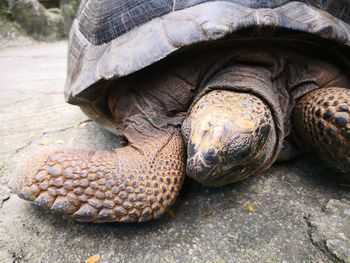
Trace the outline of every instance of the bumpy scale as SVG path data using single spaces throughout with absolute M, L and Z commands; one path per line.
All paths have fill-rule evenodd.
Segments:
M 332 88 L 325 88 L 316 90 L 305 95 L 298 101 L 294 111 L 294 118 L 295 130 L 300 141 L 310 149 L 314 150 L 320 157 L 334 168 L 346 173 L 350 173 L 350 89 L 336 87 Z
M 22 198 L 33 201 L 38 205 L 47 209 L 78 221 L 93 222 L 141 222 L 156 218 L 163 214 L 174 202 L 182 185 L 184 176 L 183 144 L 181 135 L 176 133 L 159 140 L 165 142 L 156 149 L 146 143 L 138 143 L 138 148 L 131 146 L 120 148 L 112 152 L 100 151 L 95 152 L 91 151 L 76 150 L 49 152 L 32 159 L 30 163 L 24 167 L 14 188 L 18 195 Z

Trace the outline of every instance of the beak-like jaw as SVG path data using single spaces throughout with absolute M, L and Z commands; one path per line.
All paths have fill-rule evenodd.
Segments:
M 219 186 L 238 181 L 246 177 L 259 168 L 266 158 L 271 156 L 270 148 L 270 144 L 274 147 L 275 136 L 272 120 L 259 128 L 260 119 L 256 118 L 250 109 L 241 105 L 246 100 L 248 95 L 240 96 L 236 93 L 228 91 L 212 91 L 197 102 L 200 107 L 195 106 L 185 121 L 182 128 L 183 135 L 187 143 L 187 161 L 186 172 L 189 177 L 203 184 L 213 186 Z M 226 96 L 226 100 L 217 99 L 222 96 Z
M 220 177 L 227 176 L 232 170 L 238 164 L 239 160 L 249 155 L 251 146 L 249 140 L 242 144 L 243 137 L 249 136 L 249 130 L 246 130 L 237 132 L 237 125 L 229 119 L 224 116 L 220 116 L 216 114 L 209 114 L 192 123 L 192 131 L 188 142 L 187 155 L 188 157 L 186 171 L 188 176 L 197 181 L 203 184 L 210 185 L 217 185 L 220 180 Z

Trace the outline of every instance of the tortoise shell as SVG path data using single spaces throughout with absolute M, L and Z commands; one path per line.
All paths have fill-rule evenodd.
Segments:
M 223 1 L 195 0 L 131 0 L 127 1 L 119 0 L 87 0 L 82 3 L 72 27 L 69 43 L 68 64 L 68 71 L 65 89 L 65 96 L 67 101 L 74 104 L 87 104 L 93 101 L 92 97 L 82 99 L 81 93 L 93 87 L 98 89 L 100 81 L 106 80 L 117 79 L 142 69 L 166 57 L 180 49 L 197 43 L 208 42 L 232 36 L 237 37 L 237 32 L 250 28 L 271 28 L 270 36 L 276 37 L 278 30 L 289 30 L 306 33 L 337 42 L 341 45 L 350 46 L 350 2 L 346 0 L 300 0 L 296 1 L 284 0 L 227 0 Z M 253 31 L 249 37 L 256 37 L 258 31 Z

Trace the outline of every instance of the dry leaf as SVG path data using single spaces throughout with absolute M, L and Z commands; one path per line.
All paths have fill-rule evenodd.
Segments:
M 85 260 L 85 263 L 97 263 L 100 259 L 101 258 L 100 254 L 96 254 L 92 256 Z
M 177 216 L 176 215 L 176 212 L 174 210 L 170 209 L 167 211 L 168 216 L 173 217 Z
M 254 209 L 253 205 L 249 204 L 247 206 L 247 211 L 251 213 L 252 211 L 253 213 L 255 209 Z
M 210 216 L 214 215 L 214 212 L 210 211 L 205 211 L 200 214 L 203 216 Z
M 65 143 L 64 140 L 57 140 L 53 143 L 58 144 L 64 144 Z

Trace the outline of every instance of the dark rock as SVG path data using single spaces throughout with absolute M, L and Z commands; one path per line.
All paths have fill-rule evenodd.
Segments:
M 60 10 L 56 8 L 51 9 L 47 9 L 41 4 L 36 0 L 17 0 L 14 4 L 10 6 L 11 13 L 15 21 L 30 35 L 34 38 L 38 40 L 42 40 L 51 41 L 64 38 L 64 28 L 63 17 Z
M 60 0 L 39 0 L 39 1 L 44 7 L 48 9 L 51 8 L 59 8 L 60 2 Z
M 39 0 L 8 0 L 8 8 L 10 11 L 11 18 L 15 21 L 31 36 L 35 39 L 43 41 L 50 41 L 62 39 L 68 36 L 70 29 L 81 0 Z

